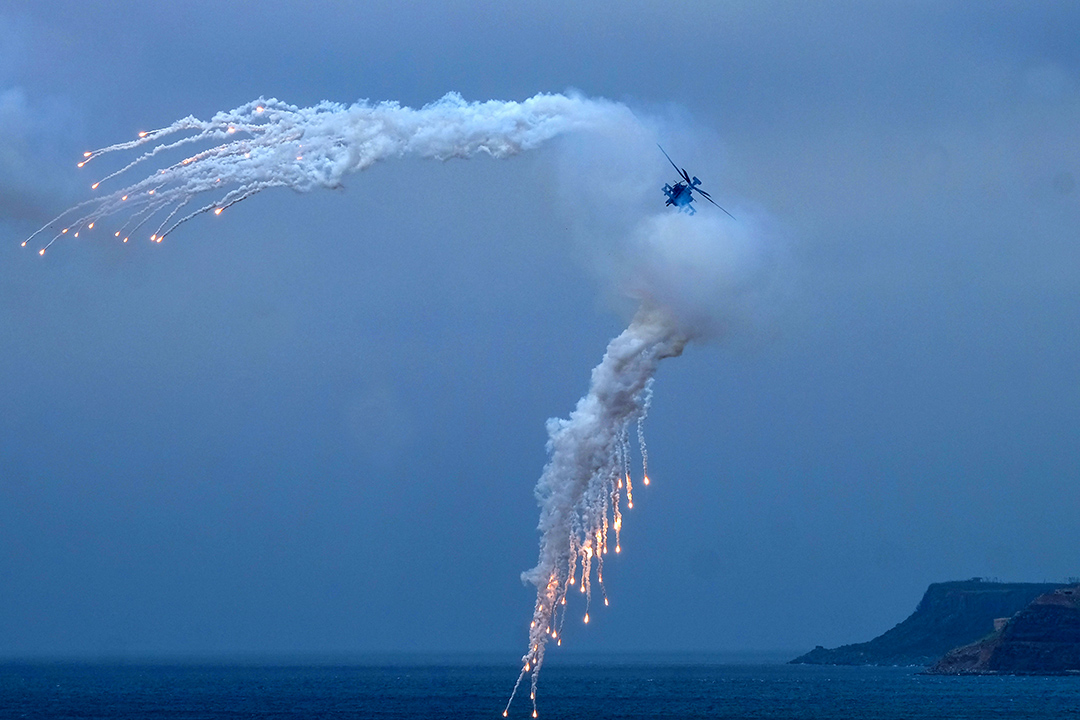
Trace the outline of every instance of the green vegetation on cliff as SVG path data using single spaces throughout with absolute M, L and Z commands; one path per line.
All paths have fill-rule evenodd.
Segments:
M 1010 617 L 1024 608 L 1037 597 L 1064 586 L 1060 584 L 1042 583 L 1000 583 L 972 580 L 931 584 L 912 615 L 885 633 L 867 642 L 827 649 L 820 646 L 790 662 L 797 663 L 831 665 L 930 665 L 954 648 L 972 643 L 994 632 L 994 619 Z

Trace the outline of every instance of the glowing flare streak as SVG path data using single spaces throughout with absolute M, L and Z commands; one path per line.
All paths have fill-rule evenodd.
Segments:
M 524 677 L 531 674 L 531 699 L 536 713 L 535 693 L 547 641 L 554 638 L 560 646 L 562 623 L 566 615 L 566 593 L 577 581 L 578 560 L 581 564 L 579 591 L 587 596 L 583 621 L 588 624 L 593 562 L 595 558 L 597 580 L 603 589 L 602 555 L 606 552 L 608 527 L 613 527 L 616 535 L 615 553 L 620 553 L 619 535 L 621 530 L 620 491 L 625 481 L 629 507 L 632 492 L 629 470 L 629 425 L 644 418 L 653 378 L 660 359 L 679 355 L 687 339 L 663 313 L 643 307 L 628 328 L 610 343 L 602 362 L 593 370 L 589 393 L 581 399 L 568 420 L 554 419 L 547 421 L 549 459 L 535 492 L 541 507 L 539 563 L 521 577 L 537 587 L 537 597 L 529 637 L 529 651 L 522 658 L 522 668 L 506 707 L 507 713 Z M 560 620 L 557 610 L 561 605 L 564 609 Z
M 540 94 L 520 102 L 467 102 L 458 94 L 452 93 L 417 110 L 392 102 L 362 102 L 347 106 L 325 101 L 307 109 L 263 98 L 228 111 L 220 112 L 207 121 L 190 116 L 158 130 L 139 132 L 138 139 L 83 153 L 79 168 L 105 154 L 144 148 L 141 155 L 93 184 L 93 189 L 173 150 L 199 143 L 215 143 L 124 188 L 73 206 L 26 239 L 30 240 L 70 217 L 76 218 L 65 225 L 79 229 L 120 212 L 145 213 L 144 222 L 161 210 L 167 215 L 152 234 L 157 241 L 200 214 L 220 211 L 266 189 L 285 186 L 301 192 L 341 186 L 344 175 L 365 170 L 379 161 L 408 154 L 437 159 L 466 158 L 482 152 L 498 159 L 532 149 L 561 133 L 636 122 L 627 107 L 607 101 L 555 94 Z M 177 217 L 177 211 L 201 194 L 228 187 L 233 189 L 185 215 Z M 59 234 L 44 245 L 45 250 L 59 238 Z

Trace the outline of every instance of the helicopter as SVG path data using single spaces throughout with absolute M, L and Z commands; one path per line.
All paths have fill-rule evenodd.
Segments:
M 666 206 L 674 206 L 677 210 L 686 212 L 690 215 L 696 214 L 696 210 L 692 205 L 694 198 L 692 194 L 695 191 L 734 220 L 734 216 L 714 201 L 708 193 L 700 188 L 701 181 L 696 177 L 691 178 L 685 169 L 680 169 L 671 159 L 664 149 L 658 145 L 661 151 L 680 175 L 680 180 L 675 185 L 665 184 L 663 190 L 667 197 Z

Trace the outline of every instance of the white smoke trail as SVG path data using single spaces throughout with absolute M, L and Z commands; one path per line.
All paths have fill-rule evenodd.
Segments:
M 269 187 L 288 187 L 298 191 L 339 187 L 345 174 L 364 170 L 382 159 L 411 154 L 442 160 L 484 153 L 500 159 L 533 148 L 560 134 L 589 129 L 618 138 L 617 144 L 649 134 L 624 105 L 574 96 L 540 94 L 521 102 L 470 103 L 453 93 L 417 110 L 391 102 L 342 105 L 325 102 L 307 109 L 263 98 L 203 121 L 190 116 L 130 141 L 85 154 L 81 166 L 103 154 L 150 146 L 141 156 L 93 184 L 91 189 L 180 148 L 192 148 L 193 154 L 152 172 L 144 179 L 71 208 L 22 243 L 57 227 L 55 235 L 38 250 L 42 254 L 61 236 L 91 231 L 99 222 L 123 213 L 127 219 L 113 235 L 126 243 L 133 232 L 156 217 L 157 226 L 150 239 L 156 243 L 189 219 L 211 211 L 217 213 Z M 756 273 L 744 271 L 752 244 L 746 230 L 734 231 L 726 218 L 693 218 L 671 213 L 641 219 L 632 235 L 633 255 L 616 274 L 642 306 L 627 329 L 610 343 L 602 362 L 593 370 L 590 389 L 567 420 L 548 420 L 550 459 L 535 490 L 541 507 L 539 564 L 521 576 L 538 590 L 523 666 L 504 714 L 526 675 L 530 675 L 534 718 L 537 681 L 548 640 L 559 642 L 569 588 L 576 586 L 585 597 L 585 623 L 595 578 L 603 591 L 603 561 L 614 533 L 614 552 L 620 552 L 621 504 L 633 507 L 630 461 L 630 427 L 636 421 L 645 481 L 648 485 L 646 450 L 641 425 L 651 400 L 652 380 L 661 359 L 679 355 L 690 338 L 724 332 L 717 319 L 729 319 L 746 291 L 740 284 Z M 184 210 L 203 193 L 213 198 L 194 210 Z M 607 182 L 584 185 L 606 192 Z M 615 212 L 631 222 L 635 212 Z
M 636 422 L 644 483 L 648 485 L 647 455 L 641 423 L 651 403 L 653 378 L 660 360 L 679 355 L 687 341 L 727 336 L 744 324 L 755 325 L 755 312 L 770 293 L 773 260 L 764 244 L 757 217 L 740 211 L 741 223 L 718 214 L 662 213 L 637 217 L 630 229 L 619 228 L 625 256 L 614 263 L 613 277 L 623 293 L 642 303 L 628 328 L 610 343 L 602 362 L 593 371 L 589 391 L 567 420 L 553 419 L 548 424 L 550 458 L 537 485 L 536 494 L 541 507 L 539 560 L 537 566 L 523 574 L 523 580 L 536 586 L 537 592 L 527 650 L 504 717 L 526 676 L 531 676 L 530 697 L 535 718 L 538 675 L 548 642 L 561 643 L 569 592 L 576 587 L 585 599 L 584 620 L 587 624 L 594 577 L 602 591 L 604 555 L 611 549 L 620 552 L 619 535 L 622 525 L 622 503 L 633 506 L 629 461 L 631 425 Z
M 150 239 L 156 243 L 186 221 L 210 211 L 220 214 L 223 210 L 268 188 L 287 187 L 303 192 L 320 187 L 339 187 L 345 174 L 364 170 L 382 159 L 409 154 L 443 160 L 485 153 L 499 159 L 531 149 L 562 133 L 635 121 L 623 104 L 558 94 L 539 94 L 521 102 L 468 102 L 454 92 L 417 110 L 392 102 L 362 102 L 349 106 L 326 102 L 304 109 L 272 99 L 260 99 L 215 115 L 207 122 L 190 116 L 159 130 L 141 133 L 138 139 L 85 153 L 79 168 L 103 154 L 149 146 L 148 150 L 119 170 L 93 183 L 92 189 L 171 150 L 215 141 L 220 143 L 153 172 L 142 180 L 71 208 L 23 242 L 23 246 L 40 234 L 56 228 L 55 235 L 39 249 L 40 255 L 64 234 L 89 231 L 104 218 L 123 213 L 128 220 L 113 234 L 126 243 L 132 233 L 152 219 L 159 218 Z M 185 213 L 190 203 L 205 192 L 215 194 L 211 201 Z
M 593 566 L 601 589 L 603 581 L 603 558 L 609 552 L 611 532 L 615 535 L 614 552 L 620 552 L 621 498 L 625 491 L 628 507 L 633 507 L 628 464 L 630 424 L 643 419 L 651 397 L 651 383 L 659 363 L 663 358 L 679 356 L 690 336 L 658 308 L 642 307 L 624 332 L 610 342 L 602 362 L 593 369 L 589 392 L 580 400 L 568 419 L 548 420 L 550 458 L 534 491 L 541 506 L 539 529 L 541 533 L 539 563 L 521 577 L 537 587 L 537 599 L 530 628 L 528 652 L 522 658 L 523 667 L 503 714 L 507 715 L 522 678 L 531 673 L 531 697 L 536 718 L 536 687 L 548 640 L 561 644 L 560 631 L 566 615 L 566 594 L 575 584 L 586 597 L 585 622 L 589 622 L 588 603 L 591 599 Z

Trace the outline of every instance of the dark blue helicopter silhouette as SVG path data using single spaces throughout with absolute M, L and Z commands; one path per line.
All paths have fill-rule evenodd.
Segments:
M 662 188 L 667 197 L 666 206 L 674 206 L 680 211 L 684 211 L 691 215 L 696 214 L 696 209 L 692 206 L 693 198 L 692 192 L 696 191 L 707 200 L 719 208 L 734 220 L 735 218 L 725 209 L 712 200 L 711 196 L 699 187 L 701 182 L 696 176 L 691 178 L 685 169 L 679 169 L 659 144 L 661 151 L 680 175 L 682 179 L 674 185 L 667 184 Z

